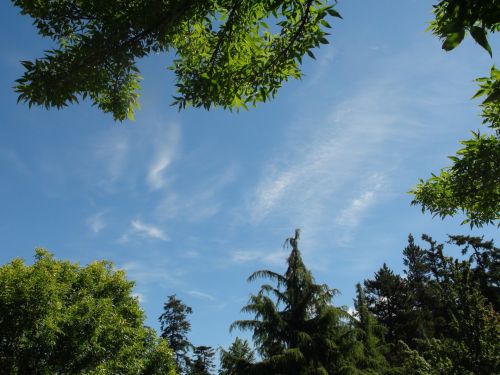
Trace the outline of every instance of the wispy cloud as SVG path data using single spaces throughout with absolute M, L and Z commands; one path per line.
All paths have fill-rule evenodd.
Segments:
M 104 216 L 106 213 L 106 211 L 101 211 L 96 214 L 89 217 L 86 222 L 88 227 L 92 232 L 92 233 L 97 234 L 101 232 L 106 226 L 107 224 L 105 220 L 104 221 Z
M 168 238 L 164 231 L 159 228 L 155 226 L 146 224 L 138 220 L 133 220 L 131 223 L 132 231 L 136 234 L 143 237 L 162 240 L 167 240 Z
M 188 294 L 196 298 L 201 299 L 212 301 L 216 301 L 215 297 L 207 293 L 202 292 L 194 290 L 190 290 L 189 292 L 188 290 Z
M 142 221 L 137 219 L 132 221 L 131 220 L 130 228 L 127 232 L 126 231 L 118 241 L 122 243 L 126 243 L 130 241 L 132 236 L 136 236 L 144 238 L 166 241 L 169 239 L 165 232 L 160 228 L 156 226 L 142 222 Z
M 375 175 L 370 179 L 372 183 L 370 187 L 366 189 L 360 194 L 356 198 L 352 199 L 348 206 L 340 211 L 335 220 L 336 224 L 343 227 L 353 228 L 357 227 L 368 209 L 376 203 L 377 195 L 382 187 L 382 177 L 379 175 Z
M 385 93 L 383 87 L 374 87 L 371 91 L 365 92 L 347 102 L 343 103 L 326 118 L 314 125 L 318 129 L 315 135 L 309 139 L 302 139 L 300 144 L 287 146 L 294 151 L 283 160 L 276 160 L 265 172 L 261 181 L 256 188 L 249 206 L 252 222 L 259 222 L 270 216 L 278 214 L 291 215 L 300 213 L 299 217 L 323 215 L 327 213 L 330 217 L 332 208 L 338 209 L 345 196 L 346 189 L 350 192 L 358 184 L 373 174 L 373 169 L 384 168 L 384 160 L 380 156 L 388 141 L 410 136 L 401 123 L 410 122 L 400 114 L 383 107 L 382 101 L 394 102 L 395 98 Z
M 335 242 L 337 237 L 346 239 L 344 232 L 355 230 L 377 202 L 383 199 L 391 188 L 391 177 L 402 161 L 399 155 L 405 155 L 408 148 L 416 144 L 415 140 L 425 135 L 426 126 L 407 115 L 411 102 L 394 87 L 392 79 L 382 79 L 375 82 L 369 82 L 359 91 L 343 101 L 333 106 L 330 112 L 320 117 L 309 114 L 290 125 L 290 136 L 267 167 L 251 193 L 246 207 L 251 224 L 258 225 L 277 223 L 291 227 L 301 227 L 307 235 L 302 243 L 305 248 L 314 248 L 315 243 L 307 242 L 327 235 Z M 332 235 L 332 227 L 337 229 Z
M 175 156 L 180 138 L 180 134 L 179 125 L 173 124 L 169 126 L 168 131 L 156 142 L 155 149 L 155 155 L 149 167 L 147 178 L 148 184 L 152 190 L 156 190 L 160 189 L 166 185 L 166 171 L 171 164 Z

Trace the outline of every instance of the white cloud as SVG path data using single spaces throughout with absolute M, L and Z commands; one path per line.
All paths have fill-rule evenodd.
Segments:
M 212 295 L 202 292 L 194 290 L 190 290 L 192 291 L 188 291 L 188 294 L 196 298 L 212 301 L 215 301 L 215 297 L 212 296 Z
M 340 226 L 351 228 L 355 228 L 359 225 L 361 220 L 366 213 L 368 209 L 372 207 L 376 202 L 378 194 L 382 186 L 382 182 L 377 182 L 368 189 L 362 192 L 359 196 L 352 200 L 348 206 L 340 211 L 335 220 L 335 223 Z M 379 180 L 381 179 L 379 175 L 375 175 L 372 180 Z
M 148 184 L 152 190 L 158 190 L 165 186 L 167 181 L 165 175 L 168 168 L 171 164 L 175 156 L 178 146 L 180 138 L 180 131 L 178 125 L 173 124 L 168 127 L 168 131 L 164 135 L 160 137 L 155 146 L 155 155 L 149 167 L 147 178 Z
M 98 234 L 99 233 L 105 228 L 107 224 L 104 219 L 104 215 L 106 214 L 106 211 L 102 211 L 98 213 L 89 217 L 86 222 L 88 227 L 94 234 Z
M 145 238 L 161 240 L 165 241 L 169 239 L 163 230 L 153 225 L 146 224 L 141 221 L 137 219 L 131 222 L 131 229 L 120 238 L 120 242 L 125 243 L 129 241 L 131 235 L 139 236 Z
M 427 128 L 407 115 L 407 108 L 411 103 L 394 88 L 393 81 L 389 79 L 366 84 L 361 91 L 333 107 L 327 115 L 317 118 L 312 114 L 303 114 L 303 118 L 290 125 L 289 137 L 263 171 L 261 178 L 251 192 L 246 206 L 250 223 L 256 225 L 277 223 L 281 226 L 300 227 L 308 234 L 302 243 L 305 249 L 315 248 L 314 238 L 322 238 L 327 234 L 334 242 L 346 236 L 344 231 L 353 231 L 362 221 L 377 202 L 384 198 L 391 185 L 390 177 L 403 160 L 400 156 L 405 154 L 408 148 L 416 144 L 415 139 L 422 137 Z M 332 232 L 335 227 L 340 230 Z

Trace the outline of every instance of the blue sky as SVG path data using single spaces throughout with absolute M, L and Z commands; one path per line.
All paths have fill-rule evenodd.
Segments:
M 469 39 L 451 53 L 442 52 L 439 41 L 425 30 L 431 17 L 432 1 L 373 1 L 349 0 L 337 5 L 344 19 L 332 22 L 331 44 L 316 52 L 317 61 L 306 59 L 303 80 L 287 83 L 275 100 L 244 113 L 187 109 L 179 113 L 169 105 L 174 91 L 172 74 L 166 69 L 172 57 L 163 55 L 150 56 L 139 64 L 144 77 L 140 111 L 135 122 L 115 123 L 86 102 L 60 111 L 31 108 L 17 103 L 11 86 L 23 72 L 18 60 L 35 59 L 49 44 L 36 35 L 30 21 L 7 2 L 0 4 L 1 57 L 0 55 L 2 119 L 0 127 L 0 264 L 19 256 L 31 261 L 34 247 L 46 247 L 58 257 L 85 264 L 96 259 L 110 259 L 134 281 L 150 325 L 158 329 L 157 319 L 167 295 L 175 294 L 193 308 L 191 341 L 196 345 L 227 346 L 238 333 L 228 334 L 229 323 L 244 316 L 238 312 L 259 284 L 246 284 L 248 274 L 263 267 L 283 272 L 287 253 L 280 245 L 299 226 L 302 230 L 301 248 L 306 262 L 318 280 L 342 291 L 335 303 L 351 306 L 355 283 L 371 276 L 385 261 L 398 272 L 402 267 L 401 253 L 410 232 L 418 237 L 424 232 L 443 242 L 448 234 L 471 234 L 470 228 L 459 225 L 462 218 L 440 220 L 421 214 L 419 207 L 410 207 L 411 197 L 406 193 L 419 180 L 449 164 L 447 157 L 459 148 L 458 140 L 468 138 L 471 130 L 480 128 L 478 104 L 470 99 L 476 90 L 475 78 L 487 75 L 493 59 Z M 498 230 L 490 227 L 471 232 L 498 239 Z

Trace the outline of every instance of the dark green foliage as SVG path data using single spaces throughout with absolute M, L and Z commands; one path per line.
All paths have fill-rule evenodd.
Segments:
M 385 357 L 388 347 L 384 345 L 383 338 L 385 330 L 377 321 L 368 308 L 367 302 L 364 291 L 359 282 L 356 286 L 356 297 L 355 301 L 356 317 L 353 322 L 356 332 L 356 337 L 358 345 L 361 349 L 353 360 L 357 371 L 355 373 L 360 375 L 365 374 L 381 374 L 387 371 L 389 366 Z
M 462 236 L 449 236 L 449 243 L 462 247 L 462 255 L 466 255 L 470 253 L 468 263 L 471 267 L 472 277 L 473 281 L 478 285 L 482 295 L 492 304 L 496 312 L 500 311 L 500 248 L 495 247 L 493 240 L 488 241 L 484 241 L 482 237 Z
M 384 263 L 381 269 L 375 273 L 374 279 L 370 280 L 365 280 L 364 284 L 368 305 L 370 310 L 378 320 L 387 329 L 386 336 L 388 342 L 395 343 L 401 339 L 406 339 L 407 332 L 404 328 L 405 312 L 407 311 L 408 299 L 403 279 L 399 275 L 395 275 L 393 271 Z
M 214 359 L 215 353 L 214 349 L 208 346 L 198 346 L 194 348 L 194 358 L 191 364 L 190 363 L 189 375 L 209 375 L 213 374 L 214 364 Z
M 254 320 L 241 320 L 233 323 L 232 328 L 248 329 L 253 331 L 254 343 L 263 360 L 251 366 L 249 370 L 251 374 L 296 375 L 329 374 L 340 373 L 340 368 L 349 368 L 348 357 L 341 354 L 352 342 L 353 334 L 349 326 L 341 321 L 342 317 L 347 318 L 346 312 L 330 304 L 335 292 L 326 285 L 315 284 L 314 279 L 302 260 L 298 247 L 299 233 L 297 229 L 294 237 L 287 240 L 292 249 L 287 261 L 288 267 L 283 275 L 268 270 L 258 271 L 249 276 L 250 281 L 260 278 L 267 278 L 275 282 L 276 286 L 269 284 L 262 285 L 259 294 L 251 296 L 249 303 L 241 311 L 255 315 Z
M 404 283 L 405 291 L 407 295 L 407 306 L 413 307 L 406 313 L 406 320 L 405 329 L 408 331 L 406 335 L 406 340 L 411 343 L 414 338 L 426 338 L 434 334 L 434 322 L 432 314 L 428 307 L 436 302 L 430 286 L 431 282 L 430 277 L 431 271 L 428 262 L 428 252 L 416 245 L 413 236 L 410 234 L 408 238 L 408 245 L 403 251 L 403 262 L 406 267 L 404 272 L 406 276 Z
M 253 351 L 248 342 L 237 337 L 227 351 L 221 349 L 220 362 L 220 368 L 219 375 L 241 375 L 248 373 L 249 369 L 255 360 Z
M 187 337 L 187 335 L 191 329 L 191 325 L 187 318 L 188 314 L 192 314 L 192 308 L 184 304 L 181 300 L 177 299 L 175 295 L 170 295 L 164 304 L 163 308 L 164 312 L 160 315 L 159 320 L 161 327 L 161 337 L 167 341 L 175 356 L 175 361 L 177 365 L 178 372 L 182 374 L 186 374 L 190 363 L 188 352 L 192 346 Z
M 132 297 L 133 282 L 127 281 L 123 272 L 114 270 L 109 262 L 94 262 L 85 267 L 65 261 L 57 261 L 46 250 L 37 250 L 34 264 L 28 267 L 20 258 L 0 267 L 0 373 L 5 374 L 86 374 L 174 375 L 174 364 L 171 351 L 163 339 L 158 339 L 153 330 L 144 327 L 144 315 L 136 298 Z
M 434 8 L 435 19 L 430 23 L 430 28 L 439 38 L 444 39 L 443 48 L 448 51 L 453 49 L 460 44 L 467 31 L 472 36 L 475 41 L 488 51 L 491 56 L 492 53 L 491 48 L 487 40 L 487 33 L 500 31 L 500 1 L 496 0 L 441 0 Z
M 397 358 L 398 366 L 392 368 L 387 374 L 394 375 L 433 375 L 435 374 L 430 364 L 422 357 L 420 353 L 416 350 L 411 349 L 405 342 L 399 341 L 396 346 L 392 357 Z
M 35 105 L 60 108 L 87 96 L 103 111 L 112 113 L 116 121 L 132 117 L 138 105 L 140 75 L 136 61 L 150 54 L 166 52 L 171 49 L 177 54 L 171 68 L 176 74 L 178 95 L 173 102 L 181 108 L 190 105 L 207 108 L 218 106 L 225 108 L 247 107 L 274 97 L 285 80 L 301 77 L 300 65 L 305 54 L 313 55 L 311 50 L 327 42 L 325 29 L 330 27 L 327 18 L 340 16 L 327 1 L 313 0 L 286 1 L 182 0 L 137 0 L 119 1 L 115 0 L 49 1 L 11 0 L 23 13 L 32 17 L 40 35 L 52 39 L 56 47 L 37 60 L 23 62 L 26 72 L 17 82 L 16 91 L 20 94 L 19 100 Z
M 394 284 L 398 277 L 384 266 L 375 276 L 374 280 L 365 280 L 365 287 L 368 292 L 369 308 L 388 330 L 387 340 L 392 348 L 387 357 L 393 365 L 390 374 L 468 375 L 477 374 L 492 375 L 500 372 L 500 316 L 498 312 L 499 260 L 499 249 L 494 246 L 493 241 L 484 241 L 480 237 L 460 236 L 450 236 L 449 243 L 462 247 L 462 255 L 470 254 L 468 259 L 459 261 L 443 254 L 443 246 L 424 234 L 423 238 L 430 247 L 426 250 L 415 244 L 412 236 L 409 237 L 409 245 L 404 249 L 405 278 L 399 278 L 398 283 L 401 293 L 405 298 L 397 300 L 388 319 L 384 303 L 389 302 L 388 294 L 395 291 L 394 287 L 386 287 Z
M 500 316 L 486 298 L 482 295 L 474 278 L 472 269 L 467 261 L 450 260 L 447 265 L 446 278 L 437 288 L 438 296 L 446 307 L 445 311 L 448 327 L 442 335 L 425 340 L 417 340 L 417 346 L 421 355 L 433 370 L 429 374 L 441 375 L 454 374 L 477 374 L 492 375 L 497 374 L 500 370 Z

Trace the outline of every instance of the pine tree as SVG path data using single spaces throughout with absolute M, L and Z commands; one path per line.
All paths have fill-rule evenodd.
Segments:
M 401 339 L 406 339 L 406 332 L 404 328 L 405 312 L 408 311 L 408 298 L 404 281 L 399 275 L 397 275 L 384 263 L 382 267 L 375 274 L 373 279 L 365 280 L 364 285 L 369 309 L 375 316 L 380 323 L 386 328 L 387 332 L 386 338 L 387 342 L 394 345 Z
M 392 344 L 392 350 L 388 357 L 394 366 L 388 373 L 402 375 L 410 374 L 427 375 L 470 375 L 474 374 L 491 375 L 500 373 L 500 316 L 493 306 L 496 301 L 498 288 L 498 249 L 494 247 L 492 241 L 483 242 L 482 238 L 465 236 L 450 236 L 450 242 L 464 247 L 461 254 L 465 255 L 472 247 L 472 253 L 468 259 L 458 260 L 444 255 L 443 247 L 426 234 L 421 238 L 429 244 L 429 248 L 425 250 L 416 245 L 410 235 L 408 246 L 404 249 L 405 279 L 393 274 L 385 264 L 375 275 L 375 279 L 365 281 L 369 296 L 370 308 L 392 335 L 387 336 Z M 399 288 L 404 298 L 396 298 Z M 389 297 L 394 296 L 393 302 Z
M 250 367 L 254 361 L 254 354 L 248 342 L 237 337 L 227 351 L 221 350 L 219 375 L 242 375 L 248 373 Z
M 432 337 L 434 329 L 432 311 L 428 308 L 434 305 L 433 301 L 432 288 L 430 288 L 430 268 L 428 260 L 428 252 L 415 244 L 414 237 L 410 234 L 408 238 L 408 244 L 403 251 L 403 262 L 406 267 L 404 273 L 406 276 L 405 284 L 408 298 L 408 309 L 405 313 L 405 320 L 406 342 L 411 343 L 414 338 L 421 338 Z
M 190 360 L 187 354 L 192 346 L 187 337 L 187 335 L 191 329 L 191 325 L 187 318 L 188 314 L 192 314 L 192 309 L 180 300 L 176 298 L 176 295 L 170 295 L 164 305 L 164 312 L 160 315 L 159 319 L 161 326 L 161 337 L 167 340 L 171 349 L 174 353 L 175 359 L 179 373 L 185 374 L 189 366 Z
M 385 372 L 389 366 L 384 355 L 387 349 L 383 342 L 384 328 L 378 324 L 376 319 L 371 313 L 368 308 L 364 291 L 359 282 L 356 286 L 356 297 L 355 301 L 356 317 L 353 321 L 356 332 L 357 343 L 361 349 L 358 354 L 355 361 L 358 374 L 381 374 Z
M 208 346 L 196 346 L 193 351 L 194 353 L 194 359 L 190 366 L 189 375 L 209 375 L 213 374 L 213 370 L 215 366 L 214 361 L 215 352 L 213 348 Z
M 283 275 L 267 270 L 256 271 L 249 278 L 249 282 L 258 278 L 266 278 L 275 282 L 276 286 L 264 284 L 257 295 L 252 295 L 248 304 L 241 311 L 255 315 L 254 320 L 241 320 L 233 323 L 232 328 L 248 329 L 253 331 L 253 339 L 263 360 L 250 367 L 251 374 L 294 375 L 335 374 L 344 365 L 341 354 L 342 345 L 339 345 L 342 337 L 348 337 L 349 327 L 341 321 L 341 317 L 347 317 L 346 312 L 331 305 L 331 301 L 336 291 L 323 284 L 315 284 L 312 274 L 305 266 L 298 248 L 299 230 L 296 230 L 294 238 L 290 238 L 285 242 L 293 248 L 287 260 L 288 268 Z

